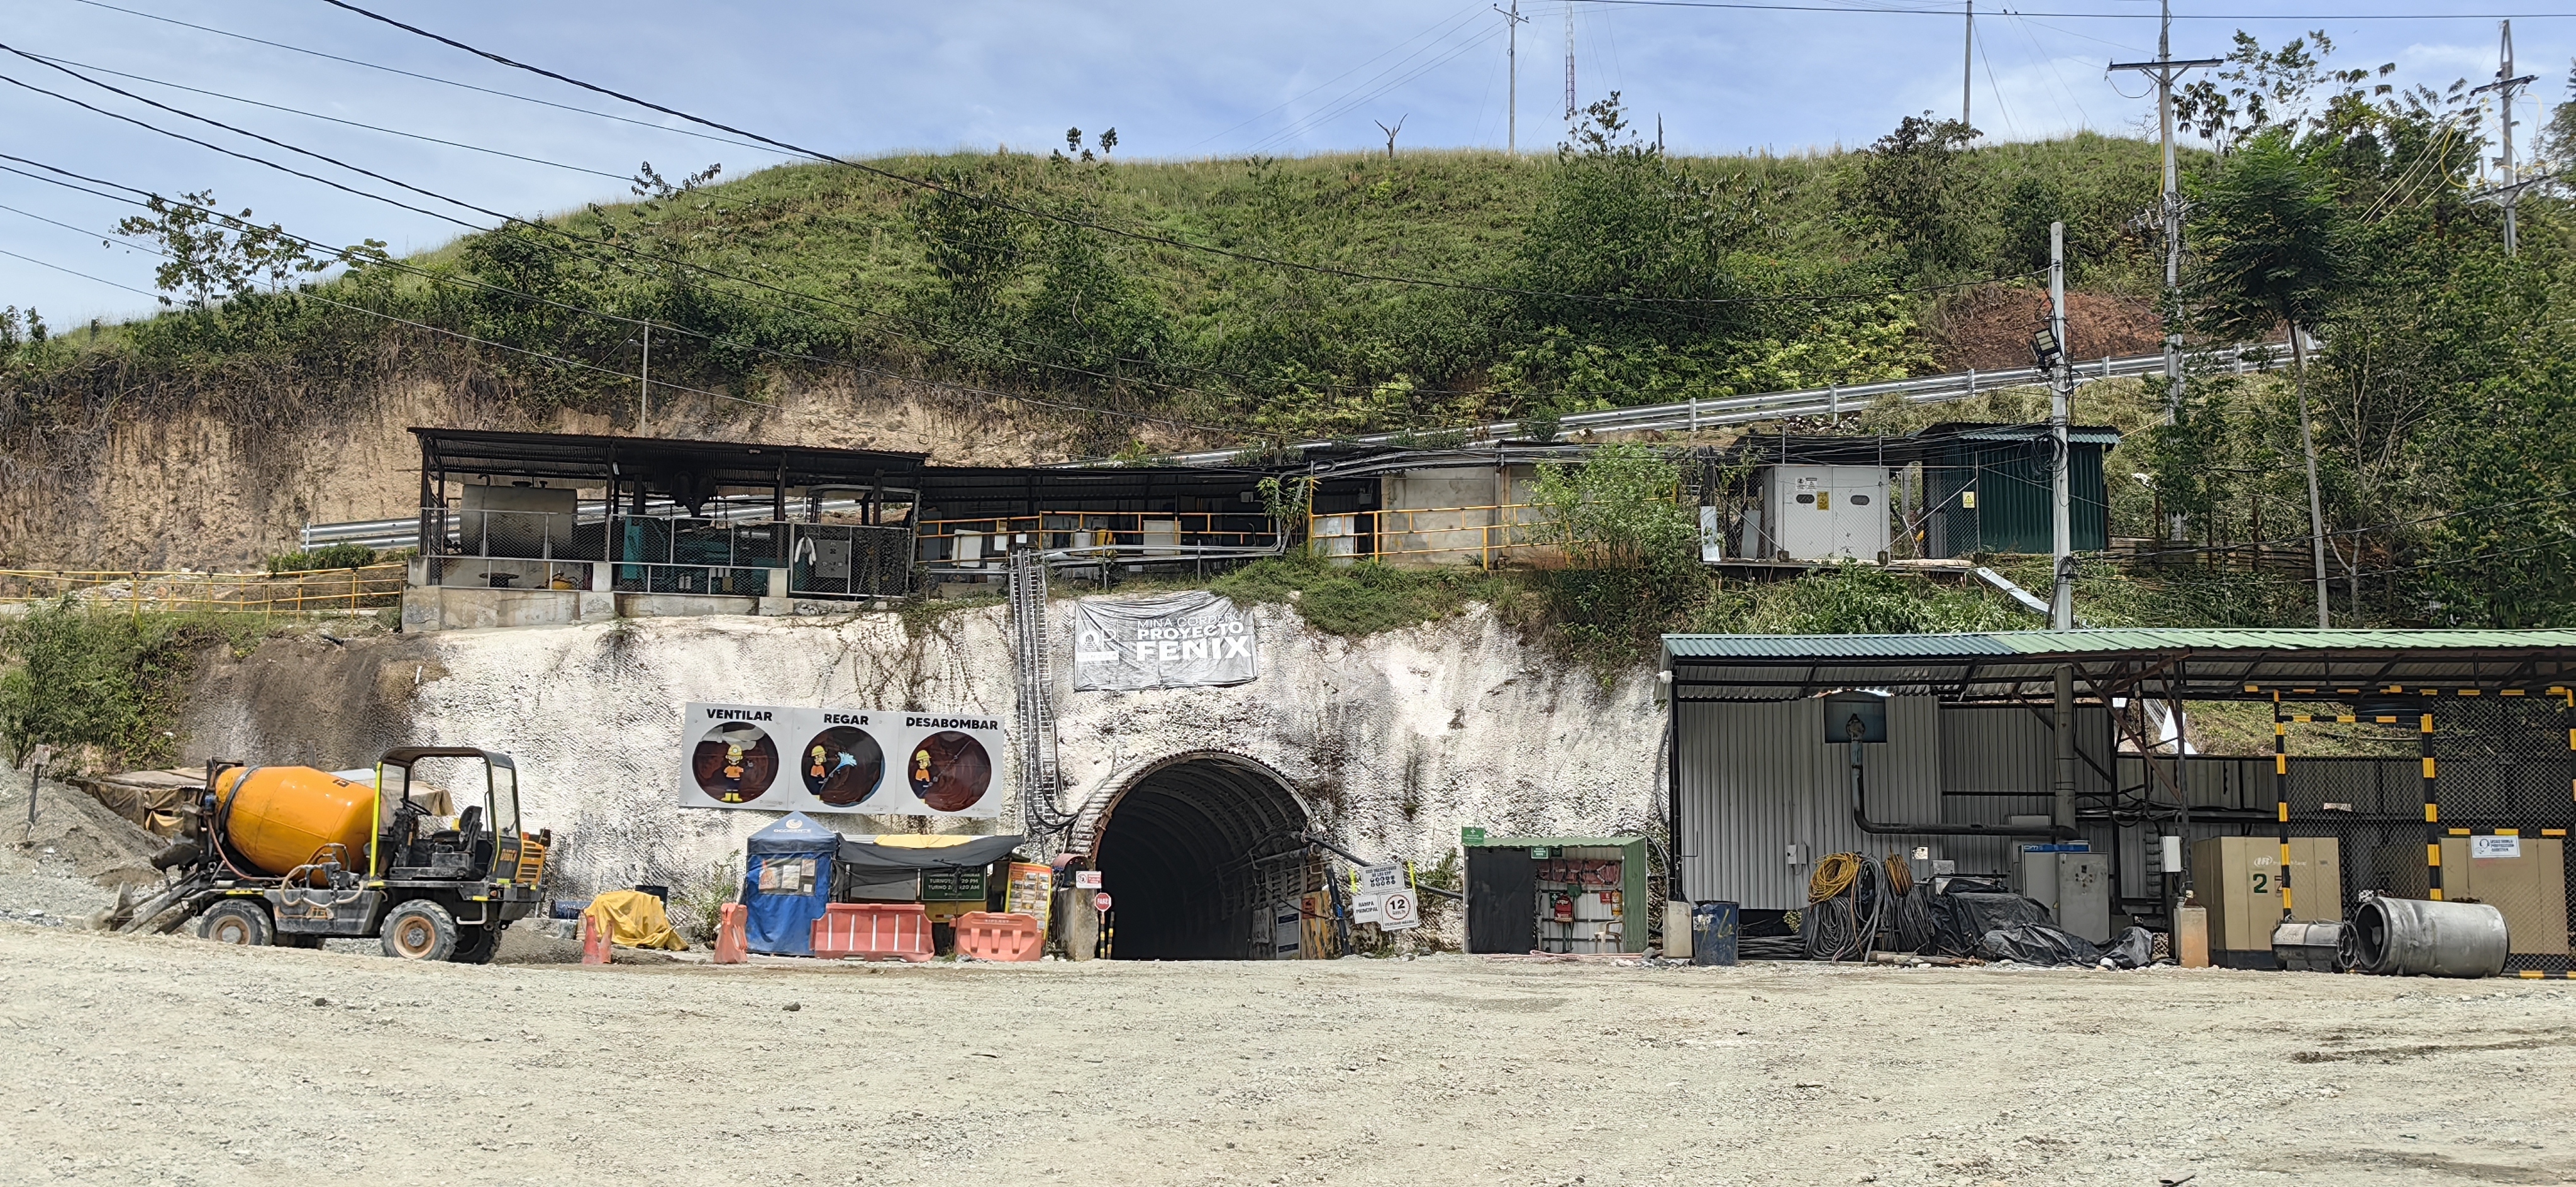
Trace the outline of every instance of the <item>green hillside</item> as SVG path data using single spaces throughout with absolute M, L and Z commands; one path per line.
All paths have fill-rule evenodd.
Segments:
M 949 385 L 961 405 L 1045 418 L 1072 453 L 1108 456 L 1437 426 L 1906 375 L 1964 358 L 1986 366 L 2026 359 L 2051 221 L 2067 223 L 2077 355 L 2154 341 L 2162 301 L 2153 145 L 2094 135 L 2040 144 L 1985 144 L 1959 125 L 1911 118 L 1865 149 L 1795 158 L 1666 156 L 1604 104 L 1590 111 L 1577 145 L 1537 158 L 1451 153 L 1128 163 L 1096 141 L 1052 156 L 966 155 L 778 168 L 731 180 L 644 171 L 635 200 L 473 236 L 413 260 L 300 249 L 256 226 L 179 206 L 134 228 L 183 257 L 164 280 L 179 306 L 127 325 L 50 338 L 12 309 L 0 329 L 0 451 L 87 440 L 76 427 L 188 405 L 280 429 L 398 379 L 437 379 L 534 411 L 576 407 L 630 424 L 643 325 L 662 404 L 713 413 L 834 375 L 897 376 Z M 2203 375 L 2171 428 L 2157 392 L 2135 384 L 2088 388 L 2083 411 L 2132 431 L 2114 466 L 2114 536 L 2167 536 L 2150 588 L 2189 589 L 2174 567 L 2262 566 L 2297 581 L 2323 552 L 2336 621 L 2530 625 L 2576 612 L 2576 363 L 2570 224 L 2557 180 L 2522 197 L 2519 255 L 2504 252 L 2498 207 L 2475 200 L 2488 133 L 2466 87 L 2398 89 L 2375 72 L 2324 70 L 2323 47 L 2241 41 L 2228 66 L 2184 106 L 2197 149 L 2184 158 L 2190 250 L 2178 312 L 2197 343 L 2277 341 L 2295 324 L 2318 346 L 2247 376 Z M 2218 594 L 2133 602 L 2125 618 L 2313 621 L 2316 589 Z M 2544 128 L 2543 160 L 2576 159 L 2576 111 Z M 1850 423 L 1861 431 L 1908 428 L 1929 413 L 1888 407 Z M 2036 416 L 2018 397 L 1939 415 Z
M 993 385 L 1132 415 L 1101 418 L 1087 439 L 1105 451 L 1127 444 L 1143 415 L 1247 438 L 1331 434 L 1892 377 L 1933 369 L 1925 325 L 1942 293 L 1898 291 L 2027 272 L 2044 264 L 2049 216 L 2070 220 L 2079 286 L 2151 294 L 2151 247 L 2126 224 L 2154 199 L 2153 147 L 2106 137 L 1969 150 L 1930 140 L 1887 153 L 1787 158 L 1674 158 L 1638 142 L 1607 106 L 1595 111 L 1584 150 L 1524 159 L 1465 152 L 1145 163 L 1003 155 L 884 159 L 870 164 L 947 192 L 827 164 L 779 167 L 723 182 L 645 180 L 642 198 L 473 237 L 409 261 L 356 269 L 311 294 L 595 367 L 479 352 L 530 404 L 620 406 L 640 357 L 633 318 L 656 323 L 655 376 L 754 400 L 782 377 L 852 362 L 888 372 Z M 412 342 L 405 366 L 464 347 L 352 310 L 215 277 L 213 302 L 107 332 L 21 369 L 21 401 L 78 396 L 82 353 L 211 397 L 245 364 L 329 390 L 384 362 L 379 340 Z

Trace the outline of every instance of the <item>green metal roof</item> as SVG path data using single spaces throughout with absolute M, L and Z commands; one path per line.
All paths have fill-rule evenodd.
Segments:
M 2061 666 L 2072 666 L 2097 693 L 2130 687 L 2198 699 L 2269 695 L 2275 691 L 2331 697 L 2404 690 L 2542 692 L 2576 685 L 2576 631 L 2117 628 L 2084 630 L 1895 635 L 1666 635 L 1664 653 L 1677 690 L 1687 699 L 1788 699 L 1840 688 L 1868 688 L 1939 695 L 1954 700 L 2025 700 Z
M 2181 649 L 2196 651 L 2400 650 L 2576 647 L 2576 630 L 2346 630 L 2183 628 L 2109 628 L 2065 631 L 2044 630 L 1945 634 L 1864 635 L 1664 635 L 1667 652 L 1676 658 L 1730 658 L 1967 657 Z

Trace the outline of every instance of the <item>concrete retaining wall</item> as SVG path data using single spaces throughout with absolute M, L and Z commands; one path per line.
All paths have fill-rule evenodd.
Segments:
M 189 754 L 348 769 L 401 741 L 483 745 L 520 759 L 528 823 L 558 832 L 567 893 L 641 881 L 683 884 L 739 852 L 742 839 L 777 814 L 676 807 L 680 706 L 688 700 L 961 710 L 1012 720 L 1014 681 L 1003 609 L 949 613 L 914 631 L 893 613 L 820 619 L 736 617 L 653 619 L 321 641 L 309 636 L 273 641 L 248 659 L 219 661 L 199 680 L 183 747 Z M 1481 608 L 1442 622 L 1353 641 L 1316 632 L 1291 611 L 1257 611 L 1262 678 L 1240 687 L 1116 693 L 1057 691 L 1063 769 L 1074 805 L 1103 790 L 1110 775 L 1164 755 L 1207 748 L 1242 752 L 1285 774 L 1341 844 L 1365 855 L 1437 863 L 1468 824 L 1506 835 L 1608 834 L 1651 827 L 1663 803 L 1662 717 L 1643 672 L 1606 687 L 1587 671 L 1530 647 Z M 913 818 L 848 816 L 830 822 L 847 833 L 904 832 L 923 827 Z M 1051 616 L 1059 656 L 1070 654 L 1069 607 Z M 1017 830 L 1016 805 L 997 825 Z

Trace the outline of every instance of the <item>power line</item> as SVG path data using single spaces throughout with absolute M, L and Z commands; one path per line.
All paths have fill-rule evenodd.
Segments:
M 1751 3 L 1740 0 L 1566 0 L 1570 3 L 1735 10 L 1946 16 L 1955 15 L 1956 10 L 1939 8 L 1853 7 L 1800 4 Z M 2576 13 L 2561 12 L 2485 13 L 2446 12 L 2407 14 L 2174 14 L 2174 20 L 2328 22 L 2350 20 L 2383 21 L 2453 19 L 2554 19 L 2576 17 Z M 2014 15 L 2064 19 L 2131 20 L 2146 19 L 2147 14 L 2089 12 L 2025 11 Z
M 653 122 L 573 106 L 497 90 L 217 28 L 93 0 L 73 0 L 89 6 L 237 40 L 488 95 L 624 123 L 643 128 L 773 153 L 780 151 L 766 146 Z
M 1196 148 L 1227 136 L 1274 114 L 1332 85 L 1423 37 L 1435 34 L 1444 37 L 1461 23 L 1460 14 L 1453 14 L 1436 22 L 1431 26 L 1404 39 L 1364 61 L 1234 125 L 1203 138 L 1190 147 Z M 1472 3 L 1464 13 L 1481 17 Z
M 621 181 L 632 181 L 631 177 L 544 158 L 523 155 L 493 148 L 380 126 L 114 70 L 63 58 L 33 54 L 25 55 L 44 62 L 78 67 L 99 73 L 168 88 L 325 121 L 370 131 Z

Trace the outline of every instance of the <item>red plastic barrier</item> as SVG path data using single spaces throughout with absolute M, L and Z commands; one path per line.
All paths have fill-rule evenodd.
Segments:
M 1021 913 L 969 912 L 959 917 L 955 925 L 957 951 L 961 955 L 989 961 L 1036 961 L 1044 954 L 1045 934 L 1035 915 Z
M 718 930 L 714 947 L 713 962 L 719 964 L 739 964 L 747 961 L 747 907 L 739 903 L 721 905 Z
M 825 916 L 812 924 L 812 946 L 816 957 L 824 959 L 891 957 L 911 962 L 924 962 L 933 958 L 929 926 L 924 907 L 918 903 L 828 903 Z
M 602 925 L 595 914 L 586 912 L 582 917 L 581 962 L 586 965 L 606 965 L 613 962 L 613 951 L 610 930 Z

